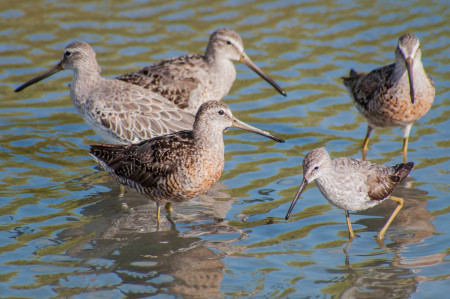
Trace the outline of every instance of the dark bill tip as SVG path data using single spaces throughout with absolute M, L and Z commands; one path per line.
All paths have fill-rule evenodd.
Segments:
M 271 134 L 265 131 L 252 126 L 241 121 L 233 117 L 233 126 L 247 131 L 261 135 L 281 143 L 282 143 L 286 142 L 281 138 Z
M 56 73 L 62 70 L 63 70 L 61 63 L 59 63 L 51 69 L 44 73 L 32 79 L 15 89 L 15 92 L 19 92 L 28 87 L 46 78 L 51 76 Z
M 252 60 L 243 52 L 241 55 L 240 61 L 250 68 L 251 69 L 267 82 L 273 86 L 281 95 L 286 96 L 287 96 L 286 92 L 270 77 L 263 72 L 259 67 L 254 64 Z
M 290 215 L 298 199 L 306 187 L 308 183 L 304 177 L 303 178 L 302 182 L 297 191 L 292 201 L 289 209 L 285 217 L 285 220 L 288 220 L 290 217 Z

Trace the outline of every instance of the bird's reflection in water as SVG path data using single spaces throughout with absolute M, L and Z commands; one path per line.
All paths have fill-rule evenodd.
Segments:
M 221 255 L 199 237 L 206 235 L 217 235 L 221 241 L 213 241 L 214 247 L 220 247 L 219 242 L 226 243 L 241 239 L 245 236 L 239 229 L 229 226 L 224 219 L 233 201 L 219 189 L 224 187 L 218 183 L 207 194 L 186 202 L 174 204 L 173 224 L 163 216 L 159 231 L 156 231 L 157 222 L 154 218 L 156 208 L 155 204 L 144 197 L 133 192 L 125 192 L 125 198 L 129 208 L 121 208 L 123 201 L 116 196 L 119 191 L 116 187 L 110 197 L 100 201 L 84 210 L 84 215 L 97 215 L 102 212 L 103 217 L 97 217 L 90 223 L 82 228 L 62 232 L 58 237 L 64 240 L 84 234 L 93 234 L 92 238 L 69 249 L 67 253 L 74 257 L 81 258 L 87 265 L 97 259 L 105 259 L 109 261 L 108 271 L 116 274 L 122 280 L 120 285 L 129 292 L 144 292 L 143 289 L 152 294 L 173 294 L 198 298 L 212 298 L 221 297 L 220 286 L 223 278 L 224 266 Z M 77 273 L 77 275 L 85 275 L 104 271 L 91 268 L 85 273 Z
M 374 248 L 364 251 L 366 255 L 370 252 L 368 257 L 357 263 L 351 263 L 352 257 L 352 251 L 363 251 L 358 245 L 358 238 L 347 248 L 346 265 L 341 270 L 333 269 L 327 269 L 332 272 L 340 272 L 347 277 L 340 282 L 334 283 L 336 290 L 340 289 L 338 298 L 406 298 L 416 291 L 420 282 L 429 280 L 432 278 L 417 276 L 417 272 L 424 268 L 441 263 L 447 254 L 443 252 L 412 258 L 407 256 L 410 247 L 418 243 L 426 243 L 426 239 L 434 234 L 435 228 L 432 223 L 435 217 L 426 208 L 427 202 L 424 198 L 427 192 L 411 187 L 414 178 L 407 178 L 403 184 L 396 189 L 393 195 L 404 198 L 404 206 L 387 232 L 384 244 L 379 244 L 379 248 Z M 360 213 L 368 215 L 389 215 L 395 204 L 387 202 L 374 208 Z M 355 222 L 367 227 L 369 231 L 376 232 L 386 219 L 365 218 Z M 387 253 L 391 253 L 395 256 L 391 258 L 381 257 Z M 348 281 L 352 282 L 350 286 Z

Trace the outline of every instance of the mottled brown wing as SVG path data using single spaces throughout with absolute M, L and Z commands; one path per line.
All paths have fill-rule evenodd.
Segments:
M 107 130 L 112 132 L 120 138 L 123 143 L 137 143 L 158 136 L 184 130 L 192 130 L 193 124 L 195 118 L 192 114 L 185 112 L 169 101 L 157 94 L 137 86 L 113 79 L 104 80 L 104 86 L 98 89 L 103 92 L 98 92 L 92 93 L 95 99 L 91 98 L 87 106 L 92 118 L 97 120 Z
M 120 76 L 117 79 L 143 87 L 161 95 L 178 106 L 183 109 L 187 107 L 189 98 L 192 91 L 198 88 L 201 82 L 197 76 L 196 70 L 199 68 L 207 69 L 207 66 L 202 56 L 198 55 L 187 55 L 183 56 L 164 60 L 158 63 L 145 67 L 141 70 Z
M 128 181 L 138 173 L 142 172 L 143 168 L 135 159 L 134 154 L 139 145 L 111 145 L 106 144 L 102 145 L 91 145 L 90 149 L 90 153 L 99 164 L 114 178 L 125 185 L 129 185 Z
M 97 145 L 90 145 L 90 153 L 98 162 L 108 166 L 115 163 L 118 160 L 122 159 L 130 145 L 120 145 L 102 144 Z
M 352 69 L 348 77 L 342 77 L 344 84 L 349 90 L 356 104 L 360 105 L 361 107 L 366 108 L 369 102 L 375 98 L 376 98 L 378 94 L 386 94 L 385 91 L 391 87 L 389 78 L 390 78 L 394 69 L 395 64 L 391 64 L 374 70 L 368 73 L 361 72 L 357 72 Z
M 151 188 L 155 186 L 159 180 L 169 176 L 177 170 L 177 162 L 185 149 L 191 147 L 192 135 L 192 131 L 183 131 L 178 133 L 157 137 L 143 142 L 139 144 L 127 145 L 92 145 L 90 153 L 97 161 L 106 170 L 121 183 L 129 185 L 131 181 L 143 188 Z M 182 149 L 179 148 L 178 144 L 182 144 Z
M 401 163 L 394 166 L 380 168 L 380 173 L 371 173 L 367 178 L 367 182 L 369 189 L 368 195 L 371 199 L 376 200 L 382 200 L 389 196 L 393 191 L 396 186 L 409 174 L 412 169 L 414 165 L 411 161 L 405 164 Z
M 152 187 L 158 180 L 166 178 L 171 174 L 177 171 L 181 164 L 187 162 L 185 156 L 193 146 L 193 140 L 192 131 L 181 131 L 176 133 L 155 138 L 152 142 L 143 142 L 137 149 L 134 155 L 142 170 L 139 174 L 137 171 L 131 179 L 137 182 L 140 181 L 142 186 L 146 188 Z

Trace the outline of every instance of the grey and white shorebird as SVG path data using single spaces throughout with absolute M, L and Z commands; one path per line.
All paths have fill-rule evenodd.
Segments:
M 227 105 L 219 101 L 209 101 L 201 105 L 197 113 L 192 130 L 178 132 L 149 139 L 138 144 L 126 145 L 91 145 L 90 153 L 99 164 L 116 180 L 123 185 L 146 196 L 157 203 L 157 220 L 160 224 L 160 204 L 166 201 L 171 202 L 177 202 L 184 201 L 206 192 L 221 176 L 224 165 L 224 147 L 223 134 L 226 129 L 232 126 L 265 136 L 279 142 L 284 142 L 284 140 L 269 133 L 249 125 L 235 118 Z
M 78 41 L 70 44 L 66 47 L 61 61 L 50 70 L 32 79 L 19 87 L 14 91 L 18 92 L 62 70 L 68 69 L 73 71 L 73 78 L 70 88 L 70 93 L 74 106 L 87 123 L 104 139 L 111 143 L 120 144 L 136 143 L 153 137 L 178 131 L 191 129 L 194 122 L 194 115 L 184 111 L 160 95 L 142 87 L 115 79 L 101 78 L 101 69 L 96 59 L 96 53 L 87 42 Z
M 294 198 L 286 215 L 285 219 L 288 220 L 293 209 L 298 199 L 306 187 L 308 183 L 315 181 L 320 191 L 329 202 L 339 208 L 345 211 L 349 234 L 349 239 L 354 239 L 354 234 L 349 216 L 349 210 L 358 211 L 364 210 L 377 205 L 388 198 L 398 203 L 397 206 L 384 226 L 378 234 L 377 239 L 382 240 L 387 229 L 403 206 L 404 200 L 401 198 L 390 196 L 394 189 L 404 178 L 408 176 L 414 165 L 412 162 L 398 164 L 393 166 L 385 166 L 357 159 L 349 158 L 342 158 L 332 159 L 325 148 L 318 148 L 309 152 L 305 157 L 303 161 L 303 180 Z
M 358 110 L 368 121 L 367 132 L 362 147 L 362 156 L 365 161 L 370 135 L 374 128 L 383 127 L 394 127 L 399 126 L 403 128 L 403 145 L 402 150 L 403 162 L 407 162 L 407 150 L 410 131 L 413 124 L 430 110 L 435 96 L 434 82 L 424 69 L 421 59 L 421 52 L 419 39 L 412 34 L 404 34 L 399 39 L 395 54 L 395 63 L 374 70 L 368 73 L 361 73 L 351 70 L 349 77 L 343 77 L 344 84 L 348 89 Z
M 146 67 L 138 71 L 123 75 L 117 78 L 121 80 L 141 86 L 160 94 L 186 111 L 195 114 L 201 104 L 210 100 L 221 100 L 229 91 L 236 77 L 236 70 L 233 62 L 238 61 L 242 62 L 273 86 L 280 94 L 286 95 L 285 91 L 271 78 L 262 71 L 248 56 L 245 52 L 242 40 L 238 33 L 230 29 L 217 29 L 210 37 L 206 51 L 204 55 L 191 54 L 164 60 Z

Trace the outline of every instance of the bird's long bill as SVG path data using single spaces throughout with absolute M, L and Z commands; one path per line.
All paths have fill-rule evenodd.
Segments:
M 293 199 L 289 209 L 285 217 L 285 220 L 288 220 L 293 209 L 298 199 L 306 187 L 308 183 L 304 176 L 301 184 L 298 189 L 296 195 L 295 193 L 294 199 Z
M 263 136 L 270 138 L 278 142 L 284 143 L 285 142 L 284 140 L 265 131 L 252 126 L 245 123 L 233 117 L 233 126 L 247 131 L 262 135 Z
M 51 76 L 56 73 L 62 70 L 63 70 L 63 68 L 60 61 L 60 63 L 59 63 L 51 69 L 44 73 L 32 79 L 15 89 L 15 92 L 19 92 L 24 89 L 31 85 L 32 85 L 46 78 Z
M 411 58 L 407 58 L 406 61 L 406 66 L 408 74 L 409 81 L 410 87 L 410 91 L 411 103 L 414 104 L 414 89 L 413 70 L 413 61 Z
M 267 75 L 257 66 L 256 66 L 246 54 L 245 52 L 242 52 L 240 58 L 240 62 L 244 63 L 247 66 L 255 72 L 262 78 L 270 84 L 281 94 L 285 96 L 286 96 L 286 92 L 271 78 Z

